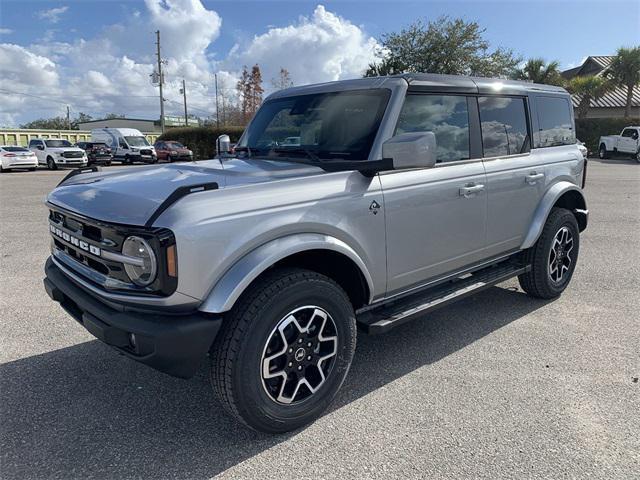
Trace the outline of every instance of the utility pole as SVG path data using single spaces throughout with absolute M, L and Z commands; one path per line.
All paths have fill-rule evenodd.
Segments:
M 162 62 L 161 58 L 160 37 L 160 31 L 158 30 L 154 33 L 156 33 L 157 41 L 156 40 L 157 50 L 157 63 L 159 79 L 160 109 L 160 116 L 161 132 L 164 133 L 165 129 L 164 107 L 163 88 L 163 83 Z
M 187 105 L 186 90 L 186 86 L 184 78 L 182 81 L 182 89 L 184 105 L 184 107 L 185 127 L 188 127 L 188 120 Z
M 66 107 L 66 111 L 67 129 L 70 130 L 71 130 L 70 117 L 70 108 L 68 104 Z
M 215 75 L 214 73 L 215 87 L 215 92 L 216 112 L 216 124 L 218 129 L 220 128 L 219 115 L 218 93 L 218 91 L 217 72 Z

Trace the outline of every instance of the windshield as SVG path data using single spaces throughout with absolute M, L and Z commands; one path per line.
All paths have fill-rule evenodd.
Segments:
M 65 140 L 46 140 L 45 143 L 47 147 L 52 148 L 71 147 L 72 145 L 69 141 Z
M 27 149 L 22 147 L 7 146 L 3 146 L 2 149 L 11 152 L 29 152 L 31 151 Z
M 173 141 L 171 142 L 166 142 L 167 146 L 170 148 L 174 148 L 178 149 L 185 148 L 182 144 L 178 142 Z
M 322 159 L 367 160 L 380 123 L 390 96 L 390 91 L 386 89 L 372 89 L 325 93 L 281 98 L 268 101 L 260 108 L 238 147 L 240 151 L 244 148 L 249 155 L 269 155 L 273 153 L 289 156 L 303 156 L 318 160 Z
M 124 137 L 128 145 L 133 146 L 139 147 L 144 146 L 148 146 L 150 145 L 147 141 L 145 137 L 139 136 L 126 136 Z

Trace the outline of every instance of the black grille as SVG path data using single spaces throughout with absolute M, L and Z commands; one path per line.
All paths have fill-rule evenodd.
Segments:
M 84 154 L 83 152 L 69 151 L 65 151 L 62 155 L 66 158 L 82 158 Z
M 127 288 L 109 288 L 113 290 L 135 291 L 135 293 L 161 295 L 165 296 L 174 292 L 177 285 L 177 279 L 166 275 L 166 260 L 163 253 L 167 246 L 175 243 L 175 238 L 169 230 L 161 228 L 149 229 L 137 227 L 105 223 L 70 213 L 57 207 L 50 205 L 49 222 L 54 230 L 61 230 L 58 234 L 51 232 L 56 249 L 60 250 L 77 262 L 103 275 L 127 284 Z M 121 254 L 122 244 L 129 235 L 137 235 L 146 239 L 154 250 L 158 261 L 158 277 L 152 284 L 146 287 L 139 287 L 131 283 L 122 263 L 106 259 L 99 254 L 94 254 L 91 250 L 83 249 L 74 239 L 86 242 L 93 247 L 99 248 L 101 252 L 107 251 Z M 84 277 L 95 284 L 95 279 Z
M 147 149 L 143 149 L 145 150 L 140 150 L 141 155 L 148 155 L 148 156 L 152 155 L 152 151 Z

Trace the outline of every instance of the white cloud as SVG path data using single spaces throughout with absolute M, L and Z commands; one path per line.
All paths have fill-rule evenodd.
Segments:
M 37 18 L 47 21 L 51 23 L 58 23 L 62 14 L 63 14 L 68 10 L 69 6 L 61 6 L 63 7 L 50 8 L 52 9 L 38 11 L 36 14 Z
M 368 35 L 359 27 L 348 20 L 326 10 L 324 6 L 318 4 L 311 17 L 301 17 L 296 24 L 284 27 L 270 28 L 266 33 L 255 36 L 246 49 L 236 49 L 227 62 L 251 65 L 258 62 L 263 72 L 263 79 L 268 80 L 276 76 L 281 67 L 288 69 L 294 82 L 298 85 L 361 76 L 370 62 L 374 61 L 377 44 L 376 40 Z
M 213 47 L 222 27 L 222 20 L 217 12 L 204 7 L 201 0 L 145 0 L 145 9 L 134 9 L 117 24 L 104 26 L 94 36 L 63 42 L 43 38 L 29 46 L 0 44 L 0 83 L 3 88 L 45 97 L 49 100 L 0 93 L 0 103 L 3 107 L 0 123 L 16 125 L 41 117 L 62 114 L 67 103 L 71 106 L 72 116 L 81 111 L 98 117 L 111 112 L 135 117 L 158 118 L 158 87 L 151 84 L 149 76 L 155 70 L 155 30 L 161 30 L 162 55 L 165 61 L 165 82 L 166 114 L 182 114 L 180 90 L 183 77 L 186 81 L 190 111 L 200 116 L 206 116 L 215 112 L 215 94 L 213 73 L 217 72 L 221 102 L 235 101 L 235 88 L 242 65 L 259 64 L 263 72 L 264 87 L 267 93 L 271 90 L 270 79 L 276 77 L 281 67 L 288 68 L 296 85 L 360 76 L 375 55 L 377 43 L 358 26 L 319 5 L 310 16 L 297 19 L 289 26 L 271 27 L 243 43 L 237 45 L 223 57 L 216 55 Z M 43 18 L 58 18 L 66 10 L 66 6 L 45 11 L 58 11 Z
M 13 33 L 13 30 L 8 28 L 0 28 L 0 35 L 7 35 Z

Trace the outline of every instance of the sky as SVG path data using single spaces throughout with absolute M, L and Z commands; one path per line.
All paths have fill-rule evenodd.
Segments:
M 98 119 L 108 113 L 124 114 L 132 118 L 159 118 L 158 88 L 151 84 L 149 76 L 154 70 L 155 30 L 161 30 L 162 57 L 166 60 L 165 79 L 166 114 L 180 115 L 183 111 L 180 85 L 185 78 L 190 111 L 203 118 L 215 114 L 215 90 L 213 73 L 217 73 L 220 91 L 230 97 L 235 94 L 234 87 L 243 65 L 260 64 L 267 93 L 273 90 L 271 79 L 276 77 L 281 67 L 288 69 L 295 85 L 360 77 L 368 64 L 376 59 L 380 37 L 386 32 L 396 31 L 418 19 L 434 20 L 443 15 L 479 22 L 492 48 L 508 47 L 523 58 L 538 57 L 559 61 L 563 70 L 579 65 L 587 56 L 613 54 L 618 47 L 640 45 L 640 2 L 634 1 L 445 1 L 298 1 L 116 0 L 0 0 L 0 127 L 14 127 L 36 118 L 64 115 L 69 104 L 72 118 L 82 111 Z

